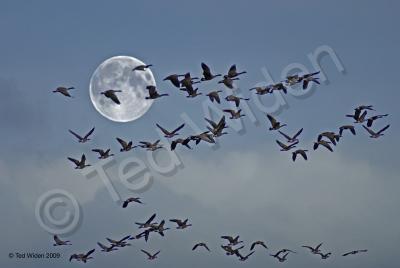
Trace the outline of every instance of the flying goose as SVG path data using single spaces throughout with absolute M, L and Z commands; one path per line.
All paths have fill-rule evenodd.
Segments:
M 190 138 L 190 139 L 195 141 L 196 143 L 196 145 L 200 143 L 200 141 L 204 141 L 210 143 L 215 143 L 215 138 L 214 140 L 213 135 L 209 134 L 210 131 L 207 131 L 196 135 L 192 135 Z
M 389 128 L 390 127 L 390 123 L 389 125 L 387 125 L 383 128 L 377 132 L 375 132 L 369 128 L 363 125 L 362 125 L 365 130 L 367 130 L 370 135 L 371 138 L 379 138 L 380 136 L 384 136 L 383 132 Z
M 158 124 L 155 125 L 164 133 L 164 137 L 167 138 L 171 138 L 180 134 L 177 132 L 182 129 L 185 125 L 186 124 L 183 124 L 179 126 L 175 129 L 173 131 L 169 131 L 162 127 Z
M 221 236 L 221 238 L 229 241 L 229 245 L 228 243 L 229 246 L 234 246 L 240 243 L 243 243 L 243 241 L 239 241 L 239 235 L 235 237 L 229 236 Z
M 248 72 L 244 71 L 238 73 L 237 70 L 236 66 L 235 64 L 231 66 L 229 70 L 227 75 L 225 75 L 229 78 L 233 78 L 239 76 L 239 75 L 247 73 Z
M 361 115 L 361 110 L 355 110 L 355 113 L 353 115 L 349 115 L 349 114 L 345 116 L 348 117 L 353 118 L 355 120 L 354 123 L 363 123 L 365 120 L 366 114 L 367 116 L 367 111 L 364 111 Z
M 153 226 L 157 224 L 158 223 L 153 223 L 154 218 L 155 220 L 156 215 L 155 213 L 144 223 L 135 222 L 136 225 L 139 225 L 139 228 L 148 228 Z
M 268 114 L 267 113 L 267 118 L 268 118 L 271 124 L 271 127 L 269 128 L 270 132 L 272 130 L 277 130 L 285 126 L 286 126 L 286 124 L 282 124 L 275 119 L 272 115 Z
M 322 256 L 321 257 L 321 259 L 328 259 L 332 253 L 330 252 L 323 254 L 325 253 L 319 252 L 315 254 Z
M 251 252 L 255 247 L 257 245 L 259 245 L 265 248 L 265 249 L 269 249 L 268 248 L 265 243 L 266 242 L 260 241 L 256 241 L 252 243 L 250 249 Z
M 83 155 L 82 153 L 81 160 L 73 159 L 75 158 L 68 157 L 68 161 L 69 160 L 75 164 L 76 165 L 75 169 L 82 169 L 86 167 L 91 166 L 91 165 L 85 163 L 86 161 L 86 157 L 84 153 Z
M 230 95 L 225 98 L 226 101 L 235 102 L 236 107 L 240 107 L 239 106 L 241 100 L 245 100 L 247 101 L 251 99 L 247 98 L 243 98 L 232 95 Z
M 110 154 L 110 149 L 105 150 L 99 149 L 92 149 L 92 151 L 98 153 L 99 155 L 99 157 L 97 158 L 101 159 L 105 159 L 109 157 L 114 156 L 114 154 Z
M 363 253 L 369 251 L 366 249 L 362 249 L 364 250 L 356 250 L 352 251 L 342 254 L 342 256 L 354 255 L 359 253 Z
M 119 92 L 123 92 L 120 90 L 113 90 L 112 89 L 105 91 L 101 92 L 101 94 L 108 98 L 109 98 L 115 103 L 119 105 L 121 104 L 120 101 L 115 93 Z
M 303 77 L 298 75 L 298 74 L 295 75 L 287 76 L 285 81 L 287 85 L 292 86 L 296 84 L 301 82 L 303 79 Z
M 63 241 L 56 235 L 54 235 L 53 238 L 55 242 L 53 245 L 54 246 L 70 245 L 72 245 L 69 240 Z
M 373 122 L 378 119 L 380 119 L 384 117 L 388 116 L 388 114 L 381 114 L 383 115 L 378 115 L 372 116 L 367 119 L 367 125 L 368 127 L 372 127 Z
M 202 95 L 202 93 L 199 93 L 198 90 L 199 90 L 198 88 L 194 89 L 191 87 L 187 87 L 185 88 L 181 88 L 182 91 L 186 91 L 188 95 L 185 97 L 190 98 L 194 98 L 200 95 Z
M 144 71 L 148 68 L 154 66 L 151 64 L 147 64 L 149 65 L 139 65 L 132 69 L 132 71 Z
M 255 90 L 257 92 L 254 94 L 260 95 L 264 95 L 270 93 L 272 93 L 272 86 L 267 86 L 263 87 L 254 87 L 249 89 L 249 91 Z
M 275 90 L 280 91 L 278 90 L 282 90 L 286 95 L 287 93 L 287 89 L 283 83 L 282 82 L 278 82 L 280 83 L 277 83 L 271 86 L 272 88 L 271 87 L 271 92 L 273 92 Z
M 279 130 L 278 132 L 287 139 L 287 142 L 290 143 L 298 141 L 297 137 L 302 133 L 303 129 L 302 127 L 296 134 L 291 137 Z
M 115 245 L 111 245 L 108 247 L 99 242 L 97 242 L 98 246 L 103 250 L 100 251 L 106 252 L 110 252 L 116 250 L 118 250 L 117 246 L 116 248 Z
M 240 109 L 237 111 L 235 111 L 231 109 L 224 109 L 223 112 L 230 113 L 231 115 L 230 119 L 240 119 L 238 118 L 243 117 L 246 115 L 242 114 L 241 113 L 242 110 Z
M 241 246 L 235 249 L 231 248 L 233 247 L 229 245 L 221 245 L 221 248 L 227 253 L 225 254 L 229 256 L 231 255 L 235 255 L 239 257 L 240 255 L 239 250 L 244 248 L 244 246 Z
M 183 221 L 179 219 L 170 219 L 170 222 L 173 222 L 177 224 L 178 225 L 176 229 L 184 229 L 188 227 L 192 226 L 192 224 L 188 224 L 188 219 L 183 220 Z
M 231 78 L 225 75 L 223 80 L 218 81 L 218 83 L 222 83 L 227 87 L 231 89 L 235 88 L 233 86 L 233 81 L 235 80 L 239 80 L 239 78 Z
M 331 143 L 324 140 L 319 140 L 321 141 L 315 142 L 314 143 L 313 149 L 316 150 L 319 146 L 320 145 L 324 146 L 326 148 L 330 151 L 333 152 L 333 150 L 331 146 L 329 144 Z
M 285 248 L 278 251 L 278 252 L 272 255 L 269 255 L 275 257 L 280 255 L 281 254 L 289 252 L 290 253 L 296 253 L 295 251 L 288 249 Z
M 159 251 L 155 252 L 157 253 L 151 254 L 145 250 L 142 249 L 140 250 L 148 256 L 148 260 L 153 260 L 157 258 L 157 255 L 161 252 Z
M 353 125 L 344 125 L 340 127 L 339 130 L 339 136 L 342 136 L 343 131 L 346 130 L 350 130 L 350 132 L 354 135 L 356 135 L 356 133 L 355 129 Z
M 220 100 L 219 93 L 223 92 L 221 91 L 223 90 L 214 90 L 216 91 L 212 91 L 205 95 L 208 96 L 211 102 L 214 102 L 214 100 L 219 104 L 220 104 Z
M 73 87 L 57 87 L 56 90 L 51 91 L 54 93 L 59 93 L 67 97 L 72 97 L 69 92 L 69 90 L 74 89 L 76 88 Z
M 120 247 L 131 246 L 131 244 L 127 243 L 126 240 L 130 240 L 132 236 L 128 235 L 126 236 L 120 240 L 115 240 L 108 238 L 106 238 L 111 244 L 112 245 L 115 247 Z
M 140 199 L 140 197 L 132 197 L 128 198 L 123 202 L 122 207 L 125 208 L 127 207 L 129 203 L 134 202 L 136 203 L 143 204 Z
M 117 137 L 116 140 L 117 138 L 117 140 L 120 144 L 122 148 L 121 147 L 120 152 L 125 152 L 130 151 L 130 150 L 135 148 L 139 146 L 131 146 L 133 145 L 132 141 L 127 142 L 123 140 L 122 139 Z
M 79 143 L 84 143 L 90 140 L 89 137 L 94 131 L 95 129 L 95 127 L 94 127 L 83 137 L 74 132 L 74 131 L 70 130 L 68 131 L 78 139 Z
M 329 139 L 332 144 L 336 146 L 336 142 L 338 142 L 340 138 L 340 135 L 337 134 L 333 132 L 323 132 L 319 134 L 317 140 L 320 141 L 321 141 L 323 137 L 325 137 Z
M 287 253 L 282 256 L 283 257 L 278 256 L 274 257 L 277 258 L 279 262 L 283 262 L 287 260 L 287 257 L 289 253 L 288 251 Z
M 145 99 L 155 99 L 165 96 L 169 96 L 169 94 L 159 94 L 157 91 L 156 87 L 151 85 L 147 86 L 146 88 L 149 92 L 149 96 L 146 96 Z
M 192 251 L 196 250 L 198 247 L 202 247 L 206 249 L 206 250 L 210 252 L 210 250 L 208 246 L 207 247 L 206 243 L 202 242 L 195 244 L 192 249 Z
M 283 143 L 278 140 L 276 140 L 277 144 L 281 147 L 280 151 L 288 151 L 296 147 L 296 146 L 299 142 L 297 141 L 292 143 L 288 145 L 287 145 Z
M 148 150 L 149 151 L 155 151 L 155 150 L 163 148 L 162 144 L 159 144 L 160 140 L 158 140 L 153 143 L 144 141 L 140 141 L 140 144 L 142 145 L 138 145 L 142 148 L 144 148 Z
M 320 73 L 320 71 L 317 71 L 317 72 L 306 74 L 302 76 L 303 85 L 303 89 L 306 89 L 308 86 L 309 82 L 313 82 L 319 84 L 320 84 L 319 79 L 318 77 L 314 77 L 314 75 L 316 75 Z
M 191 137 L 190 137 L 183 139 L 179 138 L 177 139 L 172 141 L 171 144 L 171 148 L 170 146 L 171 151 L 174 151 L 177 145 L 177 144 L 181 144 L 188 148 L 189 149 L 193 149 L 189 146 L 189 142 L 192 140 Z
M 205 119 L 212 127 L 207 126 L 207 127 L 213 135 L 213 137 L 219 137 L 223 135 L 228 134 L 227 132 L 223 132 L 224 129 L 227 128 L 225 120 L 225 116 L 223 116 L 218 123 L 215 122 L 209 119 L 205 118 Z
M 212 74 L 210 69 L 205 63 L 201 63 L 201 66 L 203 70 L 203 78 L 201 78 L 201 81 L 208 81 L 214 79 L 216 77 L 218 77 L 222 75 L 220 74 L 214 75 Z
M 92 259 L 94 258 L 89 256 L 96 250 L 94 249 L 93 249 L 89 251 L 85 254 L 72 254 L 69 259 L 70 262 L 74 259 L 78 260 L 76 261 L 81 261 L 85 263 L 88 261 L 86 260 Z
M 304 245 L 301 247 L 309 249 L 311 252 L 311 253 L 316 254 L 320 253 L 320 247 L 321 247 L 323 243 L 321 243 L 314 248 L 312 246 L 308 246 Z
M 183 75 L 173 74 L 171 75 L 170 75 L 163 79 L 163 81 L 169 80 L 175 87 L 180 88 L 180 82 L 179 77 L 185 76 Z
M 306 153 L 308 150 L 299 149 L 293 152 L 292 153 L 292 160 L 295 161 L 298 154 L 299 154 L 305 159 L 303 160 L 307 160 L 307 155 Z
M 171 228 L 167 228 L 163 227 L 165 226 L 165 220 L 162 220 L 158 226 L 150 227 L 153 229 L 155 230 L 153 231 L 157 231 L 161 236 L 164 236 L 164 231 L 168 230 Z
M 200 81 L 194 81 L 199 79 L 196 77 L 191 77 L 190 73 L 189 72 L 185 74 L 183 79 L 180 82 L 181 87 L 183 87 L 189 90 L 194 88 L 191 86 L 194 84 L 200 83 Z
M 357 107 L 353 110 L 359 111 L 366 110 L 375 111 L 375 108 L 374 110 L 373 105 L 361 105 Z
M 254 254 L 255 251 L 251 251 L 251 252 L 244 256 L 243 256 L 239 253 L 238 252 L 239 258 L 240 261 L 245 261 L 253 254 Z

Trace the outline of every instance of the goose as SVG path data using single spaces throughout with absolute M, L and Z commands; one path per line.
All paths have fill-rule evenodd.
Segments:
M 287 260 L 287 255 L 288 257 L 289 252 L 288 252 L 281 257 L 280 256 L 274 257 L 277 258 L 279 262 L 283 262 Z
M 167 81 L 167 80 L 171 81 L 171 82 L 175 87 L 180 88 L 180 82 L 179 77 L 185 76 L 183 75 L 173 74 L 171 75 L 170 75 L 163 79 L 163 81 Z
M 184 87 L 188 89 L 193 87 L 191 86 L 194 84 L 200 83 L 200 81 L 194 81 L 200 79 L 196 77 L 191 77 L 190 73 L 189 72 L 185 74 L 183 79 L 180 82 L 181 87 Z
M 69 90 L 76 89 L 73 87 L 57 87 L 56 90 L 51 91 L 54 93 L 59 93 L 67 97 L 72 97 L 69 92 Z
M 242 110 L 240 109 L 237 111 L 235 111 L 231 109 L 224 109 L 223 112 L 230 113 L 231 115 L 230 119 L 240 119 L 238 118 L 243 117 L 246 115 L 242 114 L 241 113 Z
M 299 149 L 293 152 L 292 153 L 292 159 L 294 163 L 298 154 L 299 154 L 305 159 L 303 160 L 307 160 L 307 155 L 306 153 L 308 150 Z
M 140 250 L 148 256 L 148 260 L 153 260 L 157 258 L 157 255 L 161 252 L 159 251 L 155 252 L 157 253 L 152 254 L 148 252 L 145 250 L 142 249 Z
M 292 137 L 286 134 L 279 130 L 278 131 L 280 134 L 286 138 L 287 142 L 291 143 L 293 142 L 300 141 L 297 139 L 300 134 L 302 133 L 303 129 L 302 127 L 296 134 L 292 136 Z
M 279 83 L 272 85 L 271 92 L 273 92 L 275 90 L 280 91 L 278 90 L 282 90 L 286 95 L 287 93 L 287 89 L 282 82 L 279 82 Z
M 186 224 L 188 223 L 188 219 L 183 220 L 183 221 L 179 219 L 170 219 L 170 222 L 173 222 L 177 224 L 178 225 L 176 229 L 184 229 L 188 227 L 192 226 L 192 224 Z
M 106 252 L 110 252 L 116 250 L 117 250 L 119 249 L 114 246 L 116 245 L 112 245 L 108 247 L 99 242 L 97 242 L 98 245 L 101 249 L 101 251 Z
M 287 145 L 283 143 L 278 140 L 276 140 L 276 143 L 281 147 L 280 151 L 288 151 L 296 147 L 296 146 L 299 142 L 297 141 L 288 145 Z
M 275 119 L 272 115 L 268 114 L 267 113 L 267 118 L 268 118 L 271 124 L 271 127 L 269 129 L 270 131 L 274 130 L 278 130 L 283 127 L 287 125 L 286 124 L 282 124 Z
M 139 146 L 131 146 L 133 145 L 132 141 L 127 142 L 122 139 L 117 137 L 116 139 L 120 144 L 122 148 L 121 147 L 120 152 L 125 152 L 130 151 L 130 150 L 135 148 Z
M 145 88 L 149 91 L 149 96 L 146 96 L 145 99 L 155 99 L 165 96 L 169 96 L 169 94 L 159 94 L 157 91 L 155 86 L 150 85 Z
M 267 86 L 263 87 L 254 87 L 249 89 L 249 91 L 255 90 L 257 92 L 254 94 L 260 95 L 264 95 L 270 93 L 272 93 L 272 86 Z
M 280 255 L 281 254 L 289 252 L 290 253 L 296 253 L 295 251 L 288 249 L 285 248 L 278 251 L 278 252 L 272 255 L 271 254 L 269 255 L 275 257 Z
M 251 251 L 251 252 L 246 255 L 247 256 L 242 256 L 239 252 L 238 256 L 239 254 L 239 260 L 242 261 L 246 261 L 250 256 L 254 254 L 255 251 Z
M 372 127 L 373 122 L 378 119 L 380 119 L 384 117 L 388 116 L 388 114 L 381 114 L 383 115 L 378 115 L 372 116 L 367 119 L 367 125 L 368 127 Z
M 212 127 L 207 126 L 207 129 L 212 133 L 213 137 L 219 137 L 223 135 L 228 134 L 227 132 L 223 132 L 224 129 L 227 128 L 225 120 L 225 116 L 223 116 L 218 123 L 206 118 L 205 119 Z
M 311 252 L 311 253 L 316 254 L 320 253 L 320 247 L 321 247 L 323 243 L 321 243 L 314 248 L 310 246 L 304 245 L 301 247 L 309 249 Z
M 171 228 L 166 228 L 164 227 L 165 223 L 165 220 L 162 220 L 158 226 L 150 227 L 155 230 L 152 230 L 157 232 L 162 236 L 164 236 L 164 233 L 165 231 L 170 229 Z
M 360 253 L 364 253 L 368 251 L 367 249 L 362 249 L 364 250 L 356 250 L 352 251 L 342 254 L 342 256 L 354 255 Z
M 158 223 L 153 223 L 154 218 L 155 220 L 156 215 L 155 213 L 144 223 L 135 222 L 136 225 L 139 225 L 139 228 L 147 228 L 152 227 Z
M 206 243 L 202 242 L 195 244 L 192 249 L 192 251 L 196 250 L 197 248 L 202 247 L 206 249 L 206 250 L 210 252 L 210 250 L 208 246 L 207 247 Z
M 122 92 L 121 90 L 113 90 L 112 89 L 105 91 L 101 92 L 101 94 L 108 98 L 109 98 L 115 103 L 119 105 L 121 104 L 120 101 L 115 93 Z
M 221 238 L 229 241 L 228 247 L 229 246 L 234 246 L 240 243 L 243 243 L 243 241 L 239 241 L 239 236 L 234 237 L 230 236 L 221 236 Z
M 298 75 L 298 74 L 295 75 L 287 76 L 285 81 L 287 85 L 292 86 L 296 84 L 301 82 L 303 79 L 303 77 Z
M 169 131 L 162 127 L 158 124 L 155 125 L 164 133 L 164 137 L 167 138 L 171 138 L 180 134 L 177 132 L 182 129 L 185 125 L 186 124 L 183 124 L 179 126 L 175 129 L 173 131 Z
M 201 78 L 201 81 L 208 81 L 214 79 L 216 77 L 218 77 L 222 75 L 220 74 L 214 75 L 212 74 L 210 69 L 205 63 L 201 63 L 201 65 L 203 72 L 203 78 Z
M 236 107 L 239 107 L 240 101 L 243 100 L 247 101 L 251 99 L 247 98 L 243 98 L 232 95 L 230 95 L 226 97 L 225 98 L 226 101 L 235 102 Z
M 241 246 L 235 249 L 231 248 L 233 247 L 229 245 L 221 245 L 221 248 L 227 253 L 225 254 L 229 256 L 231 255 L 235 255 L 239 257 L 240 253 L 239 254 L 239 250 L 244 248 L 244 246 Z
M 89 138 L 92 133 L 94 132 L 95 128 L 94 126 L 87 134 L 83 137 L 74 132 L 74 131 L 70 130 L 68 131 L 78 139 L 79 143 L 84 143 L 90 140 Z
M 265 249 L 269 249 L 268 248 L 265 243 L 266 242 L 260 241 L 256 241 L 252 243 L 250 249 L 251 252 L 255 247 L 257 245 L 259 245 L 265 248 Z
M 82 169 L 86 167 L 91 166 L 91 165 L 85 163 L 86 161 L 86 157 L 84 153 L 83 155 L 82 153 L 81 160 L 73 159 L 75 158 L 68 157 L 68 161 L 69 160 L 75 164 L 76 165 L 75 169 Z
M 196 143 L 196 145 L 200 143 L 200 141 L 204 141 L 210 143 L 215 143 L 215 140 L 211 134 L 208 133 L 211 131 L 208 131 L 201 133 L 197 135 L 192 135 L 190 138 L 190 139 L 195 141 Z
M 98 153 L 99 155 L 98 159 L 107 159 L 109 157 L 114 156 L 114 154 L 110 154 L 110 149 L 105 150 L 99 149 L 92 149 L 92 151 Z
M 55 242 L 53 245 L 54 246 L 72 245 L 69 240 L 63 241 L 56 235 L 54 235 L 53 238 Z
M 139 65 L 132 69 L 132 71 L 144 71 L 148 68 L 154 66 L 151 64 L 146 65 L 142 64 L 144 65 Z
M 220 104 L 220 100 L 219 93 L 223 92 L 221 91 L 223 90 L 214 90 L 216 91 L 212 91 L 205 95 L 208 96 L 211 102 L 214 102 L 214 100 L 219 104 Z
M 170 146 L 171 151 L 174 151 L 177 145 L 177 144 L 181 144 L 188 148 L 189 149 L 193 149 L 189 146 L 189 142 L 192 140 L 191 137 L 190 137 L 183 139 L 179 138 L 177 139 L 172 141 L 171 144 L 171 148 Z
M 129 203 L 134 202 L 136 203 L 143 204 L 140 199 L 140 197 L 132 197 L 128 198 L 123 202 L 122 207 L 125 208 L 127 207 Z
M 353 118 L 355 120 L 354 123 L 363 123 L 365 120 L 366 114 L 367 116 L 367 111 L 364 111 L 361 115 L 361 110 L 356 110 L 354 114 L 353 115 L 349 115 L 349 114 L 345 116 L 348 117 Z
M 130 246 L 132 245 L 128 243 L 125 241 L 132 238 L 130 237 L 132 236 L 128 235 L 126 236 L 120 240 L 115 240 L 108 238 L 106 238 L 108 242 L 109 242 L 115 247 L 121 247 L 121 248 L 126 246 Z
M 239 75 L 247 73 L 246 71 L 238 72 L 237 71 L 236 65 L 235 64 L 231 66 L 228 72 L 227 77 L 232 78 L 239 76 Z
M 223 83 L 224 85 L 230 89 L 231 89 L 235 88 L 233 86 L 233 81 L 235 80 L 239 80 L 239 78 L 231 78 L 227 76 L 224 76 L 224 79 L 217 82 L 219 83 Z
M 317 71 L 317 72 L 306 74 L 302 76 L 303 85 L 303 89 L 306 89 L 308 86 L 309 82 L 313 82 L 319 84 L 320 84 L 319 79 L 318 77 L 314 77 L 314 75 L 316 75 L 320 73 L 320 71 Z
M 317 140 L 320 141 L 321 141 L 323 137 L 325 137 L 329 139 L 332 144 L 336 146 L 336 142 L 338 142 L 340 138 L 340 135 L 336 134 L 333 132 L 323 132 L 319 134 Z
M 332 253 L 330 252 L 323 254 L 325 253 L 319 252 L 316 254 L 321 256 L 321 259 L 328 259 Z
M 158 143 L 161 141 L 159 140 L 158 140 L 153 143 L 144 141 L 140 141 L 140 144 L 142 145 L 138 145 L 142 148 L 144 148 L 149 151 L 153 151 L 163 148 L 163 145 Z
M 360 110 L 358 111 L 366 110 L 375 111 L 375 108 L 374 110 L 373 105 L 361 105 L 357 107 L 353 110 L 357 110 L 355 111 Z
M 355 129 L 353 125 L 344 125 L 340 127 L 339 130 L 339 136 L 342 136 L 344 130 L 350 130 L 350 132 L 354 135 L 356 135 L 356 133 Z
M 365 130 L 367 130 L 370 135 L 371 138 L 379 138 L 380 136 L 384 136 L 383 132 L 389 128 L 390 126 L 391 125 L 387 125 L 383 128 L 377 132 L 375 132 L 369 128 L 363 125 L 362 125 Z
M 202 95 L 202 93 L 198 93 L 198 88 L 194 89 L 191 87 L 187 88 L 181 88 L 182 91 L 185 91 L 189 94 L 185 97 L 190 98 L 194 98 L 200 95 Z
M 94 250 L 96 249 L 93 249 L 89 251 L 85 254 L 72 254 L 69 259 L 70 262 L 74 259 L 78 260 L 76 261 L 81 261 L 85 263 L 88 261 L 86 260 L 92 259 L 94 258 L 89 256 L 96 251 Z
M 324 140 L 319 140 L 321 141 L 315 142 L 314 143 L 313 149 L 316 150 L 319 146 L 320 145 L 324 146 L 326 148 L 330 151 L 333 152 L 333 150 L 331 146 L 329 144 L 331 143 Z

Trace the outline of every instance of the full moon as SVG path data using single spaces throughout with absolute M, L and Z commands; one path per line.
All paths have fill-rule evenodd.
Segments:
M 131 56 L 116 56 L 106 60 L 99 65 L 91 77 L 89 89 L 91 101 L 98 112 L 105 117 L 113 121 L 120 122 L 129 122 L 137 119 L 144 115 L 152 105 L 153 100 L 146 100 L 147 91 L 146 86 L 151 85 L 156 86 L 154 77 L 149 67 L 144 71 L 132 71 L 136 66 L 145 64 L 141 61 Z M 123 91 L 115 93 L 122 104 L 118 105 L 110 99 L 99 93 L 110 89 Z

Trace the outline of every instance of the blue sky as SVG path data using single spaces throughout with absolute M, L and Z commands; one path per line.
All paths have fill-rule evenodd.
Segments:
M 332 47 L 346 71 L 340 73 L 329 57 L 322 57 L 321 65 L 330 82 L 319 85 L 307 99 L 284 95 L 287 107 L 277 116 L 288 124 L 287 133 L 303 127 L 302 146 L 309 148 L 319 131 L 332 130 L 349 121 L 343 116 L 359 104 L 373 104 L 380 113 L 390 113 L 389 118 L 376 122 L 379 128 L 389 121 L 392 126 L 380 140 L 370 140 L 360 127 L 356 137 L 345 136 L 333 153 L 311 152 L 309 162 L 292 163 L 289 156 L 280 152 L 275 144 L 276 134 L 268 132 L 265 115 L 254 107 L 254 99 L 248 102 L 260 124 L 255 126 L 248 118 L 242 119 L 246 130 L 241 135 L 230 129 L 230 134 L 221 138 L 219 149 L 215 150 L 203 145 L 192 151 L 178 151 L 183 167 L 167 177 L 154 172 L 154 184 L 142 197 L 150 204 L 137 212 L 142 218 L 157 210 L 164 217 L 190 217 L 194 222 L 193 232 L 181 234 L 174 232 L 164 240 L 155 239 L 150 246 L 155 249 L 177 243 L 175 249 L 166 249 L 155 266 L 219 265 L 225 267 L 238 264 L 215 250 L 209 260 L 187 250 L 195 240 L 207 240 L 216 248 L 220 242 L 216 237 L 226 232 L 239 233 L 248 241 L 260 236 L 275 248 L 325 241 L 327 247 L 339 252 L 354 247 L 366 247 L 372 249 L 368 255 L 344 261 L 337 257 L 327 263 L 333 267 L 394 267 L 395 251 L 390 247 L 399 243 L 398 225 L 400 221 L 395 209 L 399 203 L 397 175 L 399 170 L 397 156 L 399 145 L 397 72 L 398 68 L 400 37 L 397 33 L 399 4 L 395 1 L 374 2 L 370 1 L 254 1 L 250 2 L 214 1 L 191 2 L 187 1 L 38 1 L 2 1 L 0 5 L 0 87 L 3 93 L 0 106 L 1 141 L 0 160 L 1 206 L 5 219 L 3 238 L 16 240 L 2 246 L 0 262 L 8 267 L 45 265 L 49 262 L 28 263 L 8 260 L 5 252 L 31 249 L 52 250 L 50 235 L 40 228 L 34 216 L 34 205 L 40 195 L 54 188 L 63 188 L 75 195 L 81 205 L 84 216 L 80 228 L 69 237 L 74 242 L 74 249 L 65 249 L 65 256 L 76 250 L 89 248 L 99 239 L 110 233 L 116 236 L 133 231 L 134 214 L 122 215 L 99 180 L 88 180 L 72 168 L 65 158 L 86 152 L 91 162 L 95 162 L 95 156 L 87 152 L 94 147 L 109 146 L 117 152 L 116 135 L 136 140 L 156 140 L 155 122 L 172 128 L 181 123 L 183 112 L 204 129 L 203 98 L 188 100 L 168 83 L 161 81 L 167 74 L 189 71 L 200 76 L 200 62 L 206 62 L 217 72 L 226 72 L 231 63 L 248 72 L 238 83 L 241 95 L 250 96 L 247 89 L 266 81 L 261 69 L 266 68 L 277 82 L 282 70 L 290 64 L 299 63 L 313 70 L 307 55 L 323 45 Z M 119 124 L 102 117 L 91 104 L 88 90 L 90 77 L 98 65 L 106 59 L 118 55 L 129 55 L 155 65 L 152 69 L 159 89 L 171 95 L 166 99 L 155 103 L 143 117 L 132 123 Z M 136 246 L 117 253 L 120 257 L 112 256 L 97 258 L 88 266 L 106 266 L 115 261 L 122 263 L 144 261 Z M 90 145 L 78 145 L 66 130 L 71 129 L 85 131 L 96 125 L 95 137 Z M 294 256 L 287 265 L 294 267 L 312 267 L 321 265 L 305 253 Z M 68 100 L 50 92 L 59 85 L 76 86 L 75 99 Z M 256 267 L 275 261 L 258 252 L 250 261 Z M 199 86 L 203 92 L 222 87 L 214 82 Z M 95 224 L 102 221 L 99 211 L 119 228 L 109 230 L 110 223 Z M 116 182 L 123 196 L 133 195 Z M 146 153 L 132 153 L 146 162 Z M 189 135 L 194 131 L 187 127 L 182 133 Z M 254 228 L 249 228 L 248 222 L 254 217 Z M 246 201 L 237 201 L 243 195 Z M 122 219 L 114 223 L 113 217 Z M 208 222 L 212 216 L 216 223 Z

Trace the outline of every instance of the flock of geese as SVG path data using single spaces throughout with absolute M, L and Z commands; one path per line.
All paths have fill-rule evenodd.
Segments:
M 355 108 L 353 113 L 345 116 L 354 119 L 353 124 L 342 125 L 335 131 L 326 131 L 318 134 L 312 150 L 322 147 L 332 152 L 346 130 L 356 136 L 356 125 L 360 124 L 369 134 L 371 138 L 378 138 L 384 135 L 384 131 L 388 129 L 390 124 L 376 131 L 371 128 L 376 120 L 386 117 L 389 114 L 378 114 L 367 117 L 367 113 L 375 111 L 372 105 L 362 105 Z M 170 74 L 163 81 L 170 81 L 173 86 L 187 93 L 186 98 L 194 98 L 204 94 L 194 85 L 221 77 L 217 84 L 222 84 L 230 89 L 235 89 L 234 81 L 240 80 L 239 76 L 246 74 L 246 71 L 237 72 L 236 65 L 232 65 L 226 75 L 214 74 L 206 63 L 201 63 L 202 77 L 192 77 L 190 73 L 182 74 Z M 215 143 L 217 138 L 227 134 L 225 130 L 228 126 L 224 115 L 217 121 L 205 118 L 208 124 L 207 129 L 203 132 L 185 137 L 176 138 L 186 124 L 182 124 L 170 131 L 159 124 L 155 124 L 170 141 L 170 150 L 175 150 L 180 145 L 192 150 L 192 141 L 197 145 L 201 142 Z M 128 235 L 119 240 L 107 239 L 109 245 L 105 245 L 100 242 L 96 243 L 103 252 L 111 252 L 130 245 L 128 241 L 142 238 L 147 242 L 151 234 L 155 233 L 164 236 L 166 231 L 171 228 L 165 227 L 165 219 L 158 223 L 153 221 L 157 214 L 153 214 L 148 220 L 143 223 L 136 222 L 141 232 L 135 236 Z M 281 122 L 270 114 L 266 114 L 270 126 L 268 130 L 277 132 L 284 141 L 276 140 L 281 152 L 291 152 L 293 162 L 301 156 L 304 160 L 308 160 L 308 150 L 297 148 L 303 127 L 293 134 L 287 134 L 281 129 L 288 125 Z M 257 95 L 271 94 L 275 91 L 281 91 L 287 94 L 287 87 L 301 84 L 303 89 L 307 89 L 310 83 L 319 84 L 318 71 L 302 75 L 297 74 L 288 76 L 285 80 L 275 84 L 251 88 Z M 268 248 L 264 241 L 256 241 L 251 244 L 249 252 L 245 253 L 241 251 L 244 247 L 243 241 L 239 241 L 239 236 L 222 236 L 221 238 L 229 243 L 220 246 L 227 256 L 236 256 L 241 261 L 245 261 L 254 254 L 256 247 Z M 120 152 L 127 152 L 137 148 L 153 151 L 164 148 L 159 139 L 153 142 L 141 141 L 135 146 L 132 141 L 127 141 L 118 137 L 116 139 L 120 146 Z M 240 108 L 240 103 L 250 99 L 236 96 L 232 94 L 225 97 L 225 101 L 234 103 L 235 109 L 223 109 L 222 111 L 228 114 L 230 119 L 239 119 L 245 116 Z M 109 89 L 100 93 L 116 106 L 124 102 L 118 97 L 119 90 Z M 303 246 L 322 259 L 328 259 L 333 253 L 321 251 L 322 243 L 315 247 Z M 269 254 L 280 262 L 285 262 L 289 254 L 297 253 L 289 249 L 282 249 L 273 254 Z M 85 262 L 92 258 L 95 248 L 85 253 L 72 254 L 69 259 Z M 148 95 L 145 99 L 155 99 L 168 96 L 170 94 L 160 94 L 154 85 L 147 85 Z M 87 163 L 85 153 L 78 159 L 67 157 L 75 165 L 75 169 L 82 169 L 91 165 Z M 69 132 L 81 143 L 87 143 L 95 130 L 94 127 L 83 136 L 69 129 Z M 187 219 L 173 219 L 169 221 L 177 225 L 176 229 L 185 229 L 192 226 Z M 220 90 L 214 90 L 204 95 L 212 102 L 221 103 Z M 111 149 L 96 149 L 91 150 L 97 154 L 99 159 L 105 159 L 112 156 Z M 75 87 L 58 87 L 53 93 L 59 93 L 67 97 L 72 97 L 70 92 Z M 126 208 L 131 203 L 143 204 L 139 197 L 130 197 L 123 202 L 122 207 Z M 149 260 L 155 260 L 161 251 L 152 253 L 143 249 L 141 250 Z M 201 242 L 194 244 L 192 251 L 202 248 L 207 251 L 211 250 L 205 242 Z M 62 241 L 56 234 L 54 238 L 55 246 L 71 245 L 69 241 Z M 153 65 L 138 65 L 132 71 L 145 71 Z M 368 251 L 363 249 L 346 252 L 342 256 L 352 255 Z

